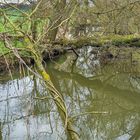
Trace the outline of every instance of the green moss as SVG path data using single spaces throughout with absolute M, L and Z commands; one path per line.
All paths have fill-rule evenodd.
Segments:
M 0 42 L 0 55 L 2 55 L 8 52 L 8 49 L 4 47 L 4 44 L 1 40 Z
M 69 40 L 66 38 L 64 38 L 58 41 L 58 44 L 60 44 L 64 46 L 72 46 L 76 48 L 77 48 L 89 45 L 94 46 L 99 46 L 103 45 L 99 42 L 97 40 L 95 37 L 87 37 L 83 36 L 85 37 L 80 37 Z
M 106 36 L 102 36 L 98 38 L 98 42 L 104 46 L 104 45 L 108 45 L 121 46 L 127 46 L 131 47 L 135 46 L 133 47 L 137 46 L 135 47 L 140 47 L 140 35 L 110 35 Z
M 84 37 L 86 36 L 76 38 L 69 40 L 67 38 L 63 38 L 59 40 L 56 44 L 58 43 L 59 44 L 63 46 L 68 46 L 79 47 L 88 46 L 88 45 L 97 47 L 110 46 L 122 46 L 126 47 L 124 46 L 133 47 L 140 47 L 140 35 L 109 35 L 107 36 L 98 36 Z
M 135 61 L 139 61 L 140 63 L 140 50 L 136 50 L 138 51 L 134 51 L 133 54 L 133 60 Z

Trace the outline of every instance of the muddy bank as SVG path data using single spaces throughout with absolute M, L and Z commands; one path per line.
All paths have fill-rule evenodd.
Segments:
M 105 46 L 101 47 L 93 46 L 94 49 L 90 52 L 92 56 L 93 54 L 94 56 L 93 60 L 94 59 L 98 59 L 100 62 L 102 66 L 106 65 L 106 64 L 123 61 L 127 62 L 127 61 L 131 62 L 131 65 L 135 65 L 139 64 L 140 60 L 140 48 L 134 47 L 125 47 L 109 46 L 111 47 Z M 76 57 L 78 57 L 79 51 L 78 47 L 77 49 L 70 47 L 65 47 L 65 49 L 60 49 L 62 48 L 56 49 L 51 50 L 53 51 L 44 50 L 42 54 L 42 62 L 45 63 L 49 60 L 53 60 L 66 53 L 69 52 L 73 53 Z M 0 61 L 0 72 L 7 71 L 10 69 L 13 70 L 16 68 L 19 68 L 23 63 L 18 59 L 14 56 L 1 56 Z M 29 66 L 30 66 L 34 65 L 34 61 L 32 57 L 21 57 L 25 63 Z
M 65 53 L 70 51 L 71 52 L 75 54 L 78 58 L 78 49 L 85 46 L 93 46 L 95 49 L 89 53 L 92 53 L 95 57 L 96 58 L 100 60 L 101 64 L 105 65 L 106 64 L 110 62 L 124 60 L 124 59 L 129 60 L 131 60 L 132 65 L 134 65 L 138 63 L 140 56 L 140 50 L 139 52 L 140 46 L 140 38 L 138 37 L 118 36 L 108 37 L 104 36 L 106 37 L 80 37 L 75 39 L 69 40 L 64 38 L 62 39 L 57 40 L 48 44 L 45 44 L 45 42 L 41 45 L 40 46 L 42 54 L 42 62 L 45 62 L 51 59 L 54 59 Z M 10 70 L 17 68 L 21 65 L 22 65 L 22 62 L 12 54 L 6 54 L 5 56 L 3 55 L 0 56 L 0 72 L 7 71 L 8 69 L 12 69 Z M 34 65 L 34 61 L 32 57 L 31 57 L 29 53 L 28 55 L 24 56 L 21 55 L 22 60 L 29 66 L 30 66 Z
M 22 56 L 21 54 L 21 60 L 16 57 L 15 57 L 13 53 L 9 54 L 3 55 L 0 56 L 0 73 L 5 71 L 14 70 L 15 68 L 19 68 L 22 65 L 24 65 L 23 61 L 24 62 L 29 66 L 33 66 L 34 65 L 34 61 L 33 57 L 26 55 L 28 56 Z M 74 52 L 74 49 L 73 48 L 69 48 L 61 49 L 63 48 L 60 48 L 56 49 L 52 49 L 50 50 L 44 49 L 42 53 L 42 63 L 46 63 L 49 60 L 53 60 L 57 58 L 61 55 L 65 53 L 70 51 L 73 52 Z

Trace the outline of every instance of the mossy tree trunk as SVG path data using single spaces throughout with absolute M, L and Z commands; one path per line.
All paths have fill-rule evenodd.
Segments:
M 46 90 L 49 90 L 51 95 L 53 98 L 58 109 L 58 111 L 62 120 L 62 121 L 64 124 L 64 125 L 66 132 L 67 135 L 70 140 L 79 140 L 79 137 L 77 133 L 76 133 L 70 120 L 70 118 L 67 113 L 67 109 L 63 98 L 61 94 L 59 92 L 55 87 L 53 84 L 49 75 L 44 68 L 44 66 L 42 64 L 42 58 L 37 46 L 33 46 L 35 45 L 27 38 L 25 40 L 27 46 L 26 47 L 30 50 L 33 55 L 37 69 L 38 72 L 41 77 L 41 79 L 45 82 L 45 86 Z

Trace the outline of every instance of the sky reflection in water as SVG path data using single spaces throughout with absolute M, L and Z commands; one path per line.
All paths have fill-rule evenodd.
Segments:
M 80 57 L 75 60 L 72 54 L 68 54 L 60 58 L 57 62 L 59 64 L 49 64 L 48 70 L 56 87 L 63 95 L 68 108 L 68 112 L 70 116 L 73 116 L 73 124 L 80 136 L 80 140 L 130 140 L 134 139 L 139 140 L 140 138 L 140 76 L 136 73 L 123 71 L 124 64 L 112 63 L 102 66 L 99 60 L 91 53 L 94 48 L 88 47 L 79 51 Z M 5 82 L 1 81 L 0 88 L 0 139 L 9 140 L 23 140 L 27 139 L 32 140 L 45 140 L 66 139 L 66 137 L 62 123 L 56 108 L 52 99 L 42 100 L 35 99 L 39 96 L 43 97 L 46 96 L 50 99 L 49 92 L 44 90 L 42 86 L 43 83 L 37 79 L 34 81 L 32 76 L 25 76 L 27 77 L 11 80 Z

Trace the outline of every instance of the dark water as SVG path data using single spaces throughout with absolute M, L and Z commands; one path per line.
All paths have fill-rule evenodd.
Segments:
M 105 64 L 96 58 L 95 54 L 91 53 L 93 47 L 88 47 L 78 52 L 80 56 L 77 60 L 72 54 L 68 54 L 62 57 L 56 62 L 53 61 L 46 66 L 54 84 L 64 97 L 67 107 L 69 116 L 73 117 L 73 124 L 76 130 L 79 134 L 81 140 L 140 140 L 140 81 L 139 64 L 133 66 L 128 59 L 119 62 L 111 60 L 109 63 Z M 43 87 L 43 83 L 37 78 L 34 79 L 32 75 L 28 75 L 21 77 L 16 73 L 12 80 L 5 80 L 8 76 L 6 75 L 0 76 L 0 139 L 5 140 L 66 140 L 67 138 L 64 132 L 64 128 L 60 117 L 56 107 L 48 92 Z

